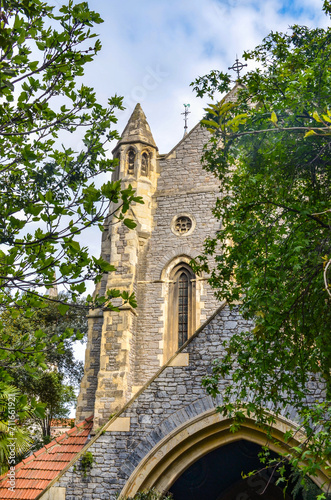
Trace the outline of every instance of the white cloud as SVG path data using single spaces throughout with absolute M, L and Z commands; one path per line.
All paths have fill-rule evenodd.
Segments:
M 287 1 L 275 0 L 180 0 L 151 0 L 118 2 L 102 0 L 89 0 L 90 7 L 100 12 L 106 23 L 98 27 L 103 45 L 103 51 L 90 66 L 87 76 L 90 84 L 96 88 L 98 95 L 105 103 L 107 98 L 115 92 L 124 96 L 128 110 L 121 115 L 119 127 L 122 131 L 136 102 L 141 102 L 160 150 L 164 152 L 170 150 L 181 137 L 183 132 L 182 111 L 182 99 L 191 103 L 192 112 L 189 123 L 191 127 L 201 118 L 204 104 L 193 95 L 189 83 L 197 76 L 216 68 L 226 70 L 244 50 L 253 48 L 272 30 L 286 30 L 289 25 L 295 23 L 312 25 L 325 22 L 326 16 L 322 13 L 320 0 Z
M 108 97 L 114 94 L 123 95 L 127 110 L 119 114 L 118 131 L 122 131 L 136 103 L 141 102 L 160 152 L 165 154 L 182 138 L 184 129 L 183 112 L 183 103 L 190 103 L 189 128 L 193 127 L 201 118 L 208 99 L 201 100 L 194 95 L 189 85 L 196 77 L 207 73 L 212 69 L 227 70 L 234 62 L 237 53 L 239 58 L 244 50 L 253 49 L 272 30 L 284 31 L 294 23 L 312 26 L 326 26 L 328 19 L 321 10 L 322 0 L 143 0 L 139 2 L 128 0 L 120 2 L 112 0 L 89 0 L 89 6 L 100 13 L 105 22 L 97 27 L 104 48 L 87 70 L 85 81 L 96 89 L 98 99 L 106 105 Z M 99 254 L 101 236 L 96 234 L 94 238 L 88 237 L 85 241 L 94 241 L 93 253 Z

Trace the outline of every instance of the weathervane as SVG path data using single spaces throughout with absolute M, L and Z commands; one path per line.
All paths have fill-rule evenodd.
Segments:
M 238 59 L 237 54 L 236 56 L 236 60 L 232 67 L 228 67 L 229 70 L 233 70 L 237 72 L 238 79 L 239 81 L 240 75 L 240 71 L 248 64 L 242 64 Z
M 184 138 L 187 133 L 188 126 L 187 123 L 188 118 L 188 114 L 190 114 L 190 111 L 189 113 L 188 109 L 190 106 L 190 104 L 184 104 L 185 111 L 182 113 L 180 114 L 184 115 L 185 126 L 184 127 Z

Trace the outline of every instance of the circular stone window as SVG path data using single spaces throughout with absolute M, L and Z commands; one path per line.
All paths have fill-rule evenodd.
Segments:
M 172 232 L 178 236 L 185 236 L 190 234 L 194 231 L 195 227 L 195 221 L 193 217 L 187 214 L 179 214 L 174 217 L 171 224 L 171 228 Z

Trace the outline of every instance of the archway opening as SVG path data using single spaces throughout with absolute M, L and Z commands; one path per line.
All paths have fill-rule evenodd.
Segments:
M 279 500 L 284 498 L 282 489 L 275 484 L 279 476 L 275 472 L 269 482 L 266 471 L 243 482 L 242 473 L 246 474 L 254 470 L 260 470 L 263 466 L 259 459 L 259 452 L 269 443 L 269 451 L 272 457 L 279 457 L 289 450 L 283 442 L 283 436 L 287 429 L 296 428 L 295 424 L 283 418 L 277 418 L 271 433 L 274 439 L 268 440 L 262 429 L 251 419 L 246 419 L 237 433 L 231 433 L 231 421 L 223 418 L 215 409 L 210 409 L 184 423 L 172 431 L 149 451 L 132 473 L 121 492 L 122 497 L 133 496 L 138 492 L 154 488 L 161 492 L 172 492 L 175 500 L 206 500 L 252 500 L 258 499 Z M 326 471 L 319 470 L 310 485 L 310 490 L 315 490 L 317 496 L 329 481 Z M 293 500 L 293 484 L 290 484 L 287 491 L 288 496 L 284 500 Z M 269 485 L 265 492 L 260 488 L 263 484 Z M 168 425 L 166 420 L 162 424 L 163 429 Z M 298 493 L 295 500 L 303 500 Z M 201 400 L 205 405 L 208 401 Z
M 254 470 L 259 470 L 264 468 L 259 459 L 259 454 L 262 450 L 258 444 L 243 439 L 228 444 L 214 450 L 200 458 L 187 469 L 183 473 L 170 488 L 174 500 L 200 500 L 204 499 L 213 500 L 292 500 L 291 492 L 294 486 L 290 483 L 285 496 L 281 486 L 277 486 L 276 482 L 279 478 L 277 471 L 265 470 L 256 475 L 244 479 L 241 474 L 247 474 Z M 302 496 L 298 494 L 295 500 L 302 500 Z M 274 457 L 278 456 L 273 452 Z

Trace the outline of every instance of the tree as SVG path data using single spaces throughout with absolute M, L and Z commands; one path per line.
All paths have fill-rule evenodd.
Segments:
M 7 372 L 15 386 L 31 396 L 37 396 L 35 385 L 36 381 L 45 368 L 55 369 L 65 377 L 67 382 L 77 387 L 83 375 L 83 363 L 76 360 L 74 354 L 74 346 L 77 341 L 81 342 L 86 338 L 87 330 L 87 308 L 86 301 L 80 297 L 76 303 L 77 307 L 70 307 L 63 316 L 59 311 L 56 302 L 48 302 L 44 308 L 32 309 L 33 316 L 27 318 L 23 313 L 13 319 L 10 311 L 4 310 L 0 316 L 0 320 L 3 328 L 0 334 L 0 345 L 6 344 L 12 346 L 15 352 L 12 358 L 8 356 L 0 361 L 0 369 Z M 22 338 L 26 347 L 30 340 L 33 344 L 37 331 L 42 331 L 45 336 L 44 340 L 45 346 L 43 353 L 45 366 L 41 367 L 31 358 L 27 364 L 26 356 L 18 357 L 17 353 L 22 347 Z M 56 297 L 61 303 L 69 299 L 68 294 L 61 293 Z
M 134 223 L 124 216 L 131 202 L 141 202 L 131 187 L 122 190 L 119 182 L 107 182 L 98 189 L 93 180 L 102 173 L 112 171 L 116 162 L 106 157 L 106 143 L 118 137 L 117 131 L 110 129 L 116 121 L 115 111 L 122 109 L 122 98 L 116 96 L 109 99 L 107 109 L 98 103 L 93 89 L 80 84 L 85 65 L 99 52 L 101 46 L 92 28 L 102 21 L 98 14 L 90 10 L 86 1 L 75 5 L 71 0 L 55 14 L 54 8 L 41 0 L 0 0 L 0 155 L 1 159 L 0 192 L 1 213 L 0 218 L 0 306 L 10 312 L 13 319 L 24 312 L 26 318 L 32 317 L 35 309 L 45 307 L 46 298 L 41 287 L 51 288 L 56 285 L 63 285 L 71 292 L 71 302 L 77 302 L 77 297 L 86 290 L 85 281 L 90 280 L 99 281 L 103 273 L 115 270 L 107 262 L 89 255 L 88 249 L 80 245 L 76 237 L 92 225 L 99 225 L 101 231 L 111 205 L 119 220 L 131 228 Z M 39 328 L 33 335 L 22 336 L 19 347 L 11 345 L 3 330 L 0 358 L 14 364 L 16 359 L 29 358 L 29 362 L 42 364 L 45 357 L 45 333 Z M 88 297 L 89 306 L 112 308 L 111 298 L 116 297 L 135 305 L 133 294 L 112 290 L 104 297 Z M 70 305 L 58 300 L 60 311 L 64 314 Z M 69 142 L 76 145 L 81 139 L 82 147 L 65 146 Z M 2 369 L 1 376 L 6 378 L 6 372 Z
M 8 363 L 7 358 L 0 363 L 0 367 L 6 370 L 11 378 L 11 383 L 23 394 L 27 397 L 27 402 L 31 404 L 36 400 L 44 406 L 44 412 L 33 415 L 27 415 L 28 422 L 34 430 L 35 439 L 33 445 L 35 449 L 43 445 L 43 440 L 50 436 L 51 419 L 68 417 L 71 407 L 76 401 L 76 394 L 83 372 L 83 363 L 76 360 L 74 354 L 74 346 L 76 339 L 85 339 L 87 331 L 87 324 L 86 311 L 83 307 L 71 308 L 62 316 L 58 310 L 56 303 L 51 302 L 44 308 L 35 310 L 32 318 L 25 318 L 23 314 L 13 320 L 10 313 L 4 311 L 0 318 L 9 343 L 18 349 L 22 338 L 28 334 L 33 340 L 36 330 L 41 329 L 45 334 L 45 355 L 44 362 L 47 368 L 38 366 L 32 362 L 27 363 L 25 358 L 14 358 L 12 363 Z M 58 299 L 63 302 L 67 297 L 65 293 L 60 293 Z M 81 307 L 85 302 L 82 298 L 77 301 Z M 27 422 L 23 422 L 21 428 L 27 427 Z M 0 344 L 2 339 L 0 334 Z
M 64 418 L 69 416 L 70 408 L 71 405 L 76 402 L 76 397 L 74 387 L 70 385 L 64 384 L 64 375 L 55 371 L 51 371 L 41 374 L 36 384 L 36 388 L 38 395 L 38 400 L 46 405 L 45 417 L 35 419 L 41 428 L 43 438 L 49 438 L 51 435 L 51 424 L 53 419 L 58 418 Z
M 107 158 L 107 143 L 119 135 L 112 128 L 116 121 L 115 111 L 123 109 L 122 98 L 115 96 L 109 99 L 107 108 L 100 105 L 93 90 L 82 83 L 84 68 L 100 50 L 101 45 L 92 29 L 103 21 L 96 12 L 89 10 L 87 2 L 75 4 L 70 0 L 56 13 L 54 8 L 41 0 L 0 0 L 0 223 L 0 310 L 8 318 L 0 324 L 0 377 L 4 384 L 0 386 L 0 402 L 8 402 L 8 392 L 15 394 L 15 432 L 20 432 L 21 422 L 29 416 L 42 416 L 42 408 L 36 400 L 23 395 L 12 385 L 14 369 L 20 369 L 20 375 L 30 381 L 41 376 L 41 370 L 47 370 L 47 362 L 51 355 L 49 339 L 57 350 L 53 355 L 59 364 L 70 338 L 77 338 L 77 333 L 69 328 L 54 332 L 52 336 L 40 326 L 33 331 L 28 321 L 52 301 L 57 304 L 61 314 L 66 314 L 71 303 L 85 311 L 87 306 L 79 304 L 78 298 L 86 289 L 86 280 L 100 281 L 103 274 L 115 270 L 106 261 L 89 255 L 88 249 L 80 245 L 77 236 L 90 227 L 98 225 L 102 230 L 111 206 L 119 221 L 131 228 L 135 223 L 124 217 L 131 202 L 141 203 L 131 187 L 122 190 L 119 182 L 107 182 L 100 187 L 95 185 L 95 178 L 103 173 L 112 171 L 117 162 Z M 105 296 L 88 297 L 88 306 L 114 308 L 111 301 L 114 297 L 135 306 L 134 295 L 110 289 Z M 5 403 L 1 406 L 0 423 L 0 451 L 3 459 L 9 456 L 8 437 L 9 439 L 8 410 Z M 70 293 L 70 299 L 52 298 L 43 292 L 59 285 L 64 286 Z M 17 318 L 28 327 L 23 334 L 15 334 L 9 327 Z M 16 454 L 24 452 L 27 434 L 21 435 L 22 446 L 14 450 Z
M 28 399 L 26 395 L 22 395 L 18 389 L 14 386 L 1 381 L 0 384 L 0 475 L 6 472 L 8 468 L 13 466 L 17 463 L 16 458 L 21 455 L 27 452 L 31 446 L 32 442 L 28 429 L 21 424 L 29 418 L 42 418 L 43 414 L 43 405 L 34 400 L 28 403 Z
M 83 363 L 75 360 L 73 349 L 75 342 L 85 338 L 87 331 L 87 322 L 85 304 L 84 299 L 77 299 L 77 304 L 81 307 L 71 307 L 64 315 L 60 314 L 56 302 L 49 302 L 46 307 L 34 309 L 32 316 L 27 318 L 22 314 L 13 319 L 10 311 L 3 311 L 0 318 L 3 329 L 0 335 L 0 345 L 5 343 L 15 347 L 15 353 L 12 359 L 8 356 L 0 361 L 0 368 L 11 379 L 10 384 L 0 384 L 0 460 L 1 472 L 5 472 L 8 468 L 8 461 L 11 451 L 11 444 L 15 442 L 15 457 L 11 459 L 11 465 L 15 464 L 50 441 L 50 428 L 52 419 L 67 417 L 70 411 L 70 407 L 76 402 L 76 392 L 83 373 Z M 36 360 L 17 355 L 24 337 L 28 336 L 32 341 L 37 330 L 43 331 L 45 335 L 44 366 L 40 366 Z M 15 411 L 15 418 L 8 419 L 8 401 L 12 401 L 12 407 Z M 65 302 L 68 298 L 67 294 L 60 293 L 58 297 L 60 302 Z M 15 440 L 10 439 L 14 436 Z
M 291 448 L 286 458 L 294 468 L 299 469 L 302 479 L 307 474 L 313 476 L 322 468 L 330 471 L 329 459 L 331 447 L 330 407 L 331 381 L 330 297 L 324 281 L 324 271 L 330 259 L 331 197 L 331 116 L 330 87 L 331 29 L 311 29 L 295 25 L 286 33 L 270 33 L 254 51 L 244 53 L 245 60 L 258 62 L 258 69 L 252 70 L 238 81 L 233 102 L 223 99 L 210 105 L 202 123 L 213 133 L 203 155 L 204 166 L 219 177 L 221 187 L 214 213 L 223 226 L 216 236 L 206 240 L 205 253 L 196 263 L 196 270 L 210 272 L 210 281 L 218 297 L 231 302 L 241 300 L 241 313 L 255 324 L 252 330 L 235 335 L 224 345 L 224 357 L 215 362 L 212 376 L 206 378 L 204 383 L 211 394 L 218 393 L 218 381 L 230 373 L 233 382 L 223 394 L 224 404 L 219 410 L 234 417 L 233 430 L 237 429 L 245 415 L 254 415 L 260 425 L 272 426 L 276 414 L 288 414 L 287 407 L 295 408 L 306 438 L 299 447 Z M 210 76 L 199 78 L 192 84 L 200 95 L 230 88 L 228 75 L 213 71 Z M 324 10 L 330 16 L 331 4 L 325 1 Z M 290 445 L 294 433 L 288 433 L 285 437 Z M 270 464 L 281 469 L 281 462 Z

